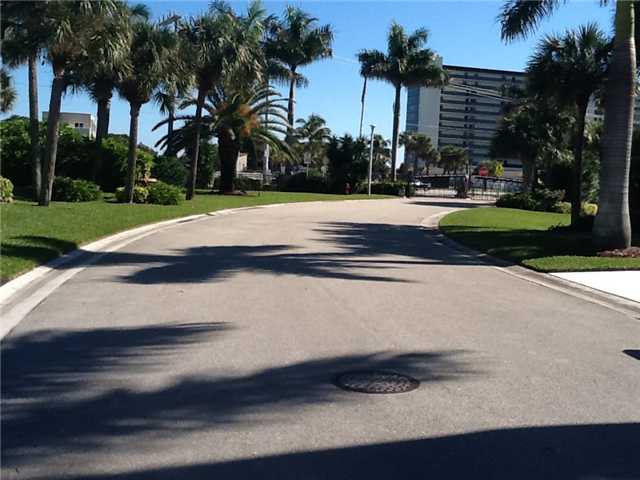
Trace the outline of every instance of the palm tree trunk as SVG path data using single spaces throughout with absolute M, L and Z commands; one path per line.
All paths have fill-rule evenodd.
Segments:
M 392 178 L 393 181 L 396 181 L 397 177 L 396 166 L 397 168 L 397 152 L 399 135 L 400 113 L 400 109 L 401 85 L 395 85 L 395 99 L 393 109 L 393 121 L 392 144 L 391 158 Z
M 100 175 L 102 167 L 102 153 L 101 148 L 103 140 L 108 135 L 109 121 L 110 117 L 111 93 L 108 96 L 100 98 L 97 105 L 97 120 L 95 144 L 96 150 L 95 156 L 92 169 L 92 178 L 94 182 Z
M 534 181 L 535 161 L 526 158 L 522 158 L 522 163 L 523 177 L 522 181 L 523 187 L 523 192 L 530 193 L 532 189 Z
M 195 117 L 194 119 L 195 137 L 190 168 L 187 186 L 186 200 L 190 200 L 194 197 L 196 185 L 198 160 L 201 135 L 200 126 L 201 124 L 202 112 L 205 99 L 205 92 L 203 89 L 199 89 L 198 94 Z
M 224 129 L 220 129 L 218 133 L 218 150 L 221 170 L 220 181 L 220 191 L 224 194 L 229 194 L 234 192 L 234 187 L 233 183 L 236 173 L 236 167 L 239 150 L 238 146 L 231 136 L 228 130 Z
M 579 99 L 577 106 L 577 114 L 575 132 L 573 184 L 573 193 L 571 201 L 571 225 L 576 228 L 580 220 L 582 197 L 582 165 L 584 142 L 585 120 L 589 100 L 588 96 L 586 99 Z
M 43 180 L 40 197 L 39 206 L 48 206 L 51 201 L 56 162 L 59 130 L 62 95 L 65 87 L 64 70 L 57 68 L 54 72 L 54 77 L 52 81 L 51 95 L 47 123 L 47 135 L 44 164 L 43 165 Z
M 34 55 L 30 55 L 28 61 L 29 103 L 30 133 L 30 151 L 32 174 L 32 179 L 34 199 L 38 201 L 40 197 L 42 184 L 42 172 L 40 143 L 39 120 L 39 108 L 37 80 L 38 76 L 37 65 L 37 57 Z
M 137 103 L 132 103 L 130 106 L 130 118 L 129 141 L 128 152 L 127 175 L 125 190 L 127 203 L 133 203 L 133 196 L 136 178 L 137 149 L 138 139 L 138 132 L 139 114 L 141 105 Z
M 174 156 L 173 137 L 174 128 L 175 108 L 172 104 L 168 110 L 167 136 L 167 146 L 165 150 L 165 156 Z
M 593 229 L 593 242 L 599 249 L 628 248 L 631 242 L 631 228 L 629 212 L 629 178 L 635 96 L 636 65 L 634 31 L 634 2 L 626 1 L 616 1 L 614 46 L 605 93 L 605 112 L 600 171 L 600 183 L 599 206 Z
M 287 112 L 287 117 L 289 125 L 288 129 L 289 133 L 287 136 L 287 141 L 290 145 L 293 140 L 293 132 L 295 117 L 295 106 L 296 84 L 296 76 L 295 69 L 292 69 L 292 75 L 290 80 L 289 91 L 288 105 Z

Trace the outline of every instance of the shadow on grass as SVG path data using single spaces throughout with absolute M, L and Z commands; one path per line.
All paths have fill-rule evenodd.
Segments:
M 8 237 L 6 241 L 2 242 L 1 249 L 3 256 L 12 257 L 19 259 L 27 259 L 32 260 L 38 263 L 44 263 L 61 255 L 77 248 L 77 243 L 53 237 L 30 235 Z
M 83 476 L 74 479 L 99 480 L 147 480 L 254 479 L 269 480 L 318 479 L 345 480 L 433 479 L 554 480 L 637 480 L 640 476 L 640 455 L 637 455 L 640 424 L 636 423 L 567 425 L 489 430 L 440 437 L 292 453 L 224 462 L 216 462 L 153 468 L 141 471 Z M 51 476 L 51 480 L 64 477 Z
M 13 469 L 25 465 L 33 466 L 49 457 L 112 448 L 133 440 L 126 438 L 146 432 L 159 432 L 174 439 L 193 431 L 207 431 L 229 423 L 286 422 L 296 409 L 329 402 L 345 402 L 358 398 L 331 385 L 331 379 L 336 373 L 352 369 L 392 369 L 411 375 L 424 383 L 461 381 L 470 376 L 481 374 L 477 361 L 471 362 L 464 351 L 437 351 L 390 354 L 383 352 L 316 358 L 291 364 L 279 365 L 240 375 L 176 375 L 172 384 L 145 383 L 144 379 L 154 372 L 171 371 L 182 350 L 199 343 L 208 346 L 213 337 L 229 330 L 226 324 L 183 324 L 120 329 L 115 328 L 69 331 L 43 331 L 9 338 L 2 346 L 3 403 L 2 428 L 2 465 Z
M 458 226 L 446 226 L 441 228 L 446 235 L 459 242 L 470 247 L 504 259 L 516 262 L 541 257 L 568 255 L 580 255 L 591 256 L 597 253 L 591 244 L 591 237 L 589 233 L 543 230 L 492 230 L 484 227 Z

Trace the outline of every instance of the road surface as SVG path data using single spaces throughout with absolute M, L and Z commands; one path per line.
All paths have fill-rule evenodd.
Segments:
M 54 291 L 2 342 L 2 479 L 304 479 L 496 478 L 629 479 L 640 477 L 640 319 L 521 279 L 455 251 L 420 226 L 426 218 L 464 204 L 415 199 L 301 204 L 251 210 L 179 225 L 144 238 L 98 260 Z M 331 382 L 339 373 L 353 370 L 386 370 L 410 375 L 422 382 L 417 390 L 401 394 L 371 395 L 340 390 Z

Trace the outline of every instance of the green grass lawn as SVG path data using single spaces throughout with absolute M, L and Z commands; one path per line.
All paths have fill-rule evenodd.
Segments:
M 137 226 L 173 218 L 225 209 L 269 204 L 314 201 L 330 201 L 350 199 L 367 199 L 367 195 L 341 195 L 275 192 L 264 192 L 241 196 L 225 196 L 200 192 L 194 200 L 177 206 L 139 205 L 114 204 L 112 196 L 106 195 L 104 200 L 82 203 L 52 202 L 49 208 L 39 207 L 31 202 L 17 200 L 11 204 L 0 204 L 1 245 L 0 278 L 3 283 L 24 272 L 91 241 Z M 371 196 L 375 198 L 389 198 L 382 196 Z
M 549 228 L 558 225 L 570 225 L 570 215 L 497 208 L 477 208 L 450 213 L 440 221 L 440 228 L 447 235 L 461 243 L 494 256 L 518 263 L 535 270 L 547 272 L 628 269 L 640 269 L 640 258 L 614 258 L 598 257 L 591 243 L 590 234 L 562 231 L 550 231 Z M 639 245 L 638 238 L 635 238 L 634 245 Z

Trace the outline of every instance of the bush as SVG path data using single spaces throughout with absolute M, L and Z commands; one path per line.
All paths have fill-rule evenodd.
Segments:
M 183 187 L 185 186 L 187 175 L 187 169 L 183 162 L 175 157 L 167 156 L 160 156 L 155 161 L 155 163 L 152 169 L 152 176 L 161 181 L 168 184 Z
M 101 149 L 102 161 L 102 168 L 98 177 L 101 187 L 107 191 L 114 191 L 118 186 L 123 185 L 126 181 L 128 154 L 128 136 L 120 134 L 109 135 L 105 140 L 103 140 Z M 140 143 L 138 146 L 136 166 L 136 178 L 139 182 L 150 176 L 152 167 L 154 166 L 155 155 L 152 149 Z
M 415 192 L 415 187 L 407 182 L 395 181 L 397 182 L 388 181 L 384 182 L 380 182 L 372 183 L 371 190 L 371 194 L 392 195 L 400 196 L 405 195 L 412 196 Z M 367 193 L 368 186 L 366 182 L 363 182 L 357 189 L 357 193 Z M 409 185 L 409 190 L 407 193 L 407 188 Z
M 559 208 L 564 208 L 561 204 L 565 193 L 561 190 L 553 190 L 542 188 L 529 193 L 523 192 L 503 195 L 496 202 L 496 206 L 500 208 L 510 208 L 528 210 L 550 212 L 557 212 Z
M 244 191 L 257 191 L 262 190 L 262 185 L 261 180 L 244 177 L 236 177 L 234 180 L 234 189 Z
M 149 195 L 149 189 L 145 187 L 141 186 L 135 186 L 133 193 L 133 202 L 135 203 L 142 204 L 146 203 Z M 116 200 L 121 203 L 126 203 L 125 187 L 118 187 L 115 192 Z
M 8 178 L 0 177 L 0 203 L 11 203 L 13 200 L 13 189 L 14 187 L 12 182 Z
M 597 213 L 598 209 L 598 205 L 597 204 L 585 202 L 582 205 L 581 211 L 582 215 L 591 217 L 595 217 Z
M 167 184 L 163 182 L 157 182 L 150 185 L 148 189 L 149 193 L 148 198 L 148 202 L 152 204 L 167 205 L 178 205 L 183 199 L 183 194 L 181 189 L 175 186 Z
M 554 207 L 554 212 L 568 214 L 572 213 L 571 212 L 572 206 L 570 202 L 566 202 L 562 201 L 564 202 L 557 202 Z
M 323 193 L 327 193 L 329 189 L 328 183 L 324 177 L 320 175 L 301 173 L 293 175 L 284 175 L 277 178 L 277 186 L 279 191 L 294 192 Z
M 101 196 L 101 191 L 99 186 L 92 182 L 86 180 L 74 179 L 67 177 L 56 177 L 53 186 L 52 199 L 56 201 L 75 202 L 85 202 L 98 200 Z

